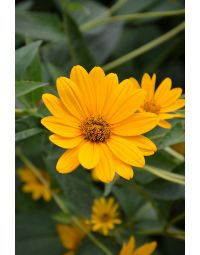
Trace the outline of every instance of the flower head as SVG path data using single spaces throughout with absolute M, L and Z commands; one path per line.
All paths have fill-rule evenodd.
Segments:
M 19 169 L 17 173 L 20 179 L 24 184 L 22 187 L 23 192 L 28 193 L 32 193 L 32 198 L 35 200 L 42 198 L 46 201 L 50 201 L 52 197 L 52 194 L 50 189 L 45 186 L 40 181 L 29 168 L 25 167 L 24 167 L 20 169 Z M 45 178 L 50 184 L 50 177 L 46 171 L 42 171 L 42 170 L 40 171 L 44 179 Z
M 136 249 L 135 248 L 135 239 L 132 235 L 127 243 L 125 243 L 120 251 L 119 255 L 150 255 L 155 251 L 157 244 L 155 241 L 150 243 L 147 243 L 143 245 Z
M 109 231 L 113 229 L 115 225 L 116 224 L 120 224 L 121 222 L 121 220 L 119 218 L 118 205 L 114 200 L 113 198 L 107 198 L 109 199 L 101 198 L 100 198 L 95 200 L 92 208 L 92 212 L 91 223 L 92 229 L 93 231 L 97 231 L 105 235 L 108 235 Z
M 144 112 L 139 114 L 138 109 L 144 100 L 145 96 L 144 90 L 140 89 L 134 89 L 134 87 L 129 79 L 123 81 L 119 84 L 117 75 L 112 73 L 105 75 L 103 71 L 99 66 L 94 68 L 88 73 L 82 66 L 74 66 L 70 74 L 70 78 L 61 77 L 57 79 L 57 87 L 59 98 L 51 94 L 43 94 L 43 101 L 53 116 L 43 118 L 41 122 L 45 127 L 54 133 L 50 138 L 51 142 L 67 150 L 58 161 L 56 168 L 59 173 L 68 173 L 74 171 L 80 164 L 87 169 L 94 169 L 95 173 L 98 179 L 104 182 L 111 182 L 115 176 L 115 172 L 126 179 L 133 178 L 133 171 L 131 166 L 142 167 L 145 165 L 144 155 L 151 155 L 156 151 L 156 147 L 149 139 L 142 135 L 152 129 L 157 125 L 157 119 L 155 114 Z
M 171 79 L 169 78 L 165 78 L 161 83 L 155 91 L 156 76 L 154 73 L 152 77 L 151 77 L 146 73 L 145 73 L 142 78 L 141 84 L 141 88 L 146 91 L 146 94 L 145 99 L 142 105 L 141 106 L 142 111 L 144 112 L 148 112 L 155 113 L 158 117 L 159 121 L 158 124 L 160 127 L 167 128 L 171 128 L 171 124 L 165 120 L 180 117 L 184 117 L 180 114 L 173 113 L 177 110 L 185 106 L 185 100 L 180 98 L 180 97 L 182 93 L 182 89 L 180 88 L 175 88 L 171 89 L 172 83 Z M 132 83 L 135 88 L 136 89 L 140 88 L 139 84 L 138 83 L 134 78 L 130 78 L 130 79 Z
M 57 227 L 57 231 L 61 240 L 62 243 L 65 248 L 69 250 L 63 255 L 74 255 L 76 250 L 80 244 L 85 235 L 85 233 L 78 227 L 74 225 L 58 224 Z M 85 220 L 81 219 L 81 222 L 89 232 L 89 228 Z

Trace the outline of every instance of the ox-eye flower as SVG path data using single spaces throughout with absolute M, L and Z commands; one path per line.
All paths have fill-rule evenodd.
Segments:
M 145 97 L 145 91 L 141 89 L 135 89 L 130 80 L 128 79 L 119 83 L 117 75 L 113 73 L 106 75 L 100 67 L 95 67 L 88 73 L 82 66 L 76 66 L 71 69 L 70 78 L 61 77 L 57 79 L 57 87 L 59 98 L 51 94 L 43 94 L 43 101 L 53 116 L 46 117 L 42 119 L 41 123 L 54 134 L 50 136 L 50 140 L 56 145 L 68 150 L 58 160 L 56 168 L 58 172 L 63 174 L 74 171 L 80 164 L 87 169 L 94 169 L 96 177 L 100 180 L 107 183 L 112 181 L 116 173 L 128 180 L 133 177 L 133 173 L 132 166 L 139 167 L 144 167 L 145 163 L 144 156 L 153 154 L 156 150 L 156 146 L 147 138 L 143 134 L 154 128 L 157 124 L 157 119 L 155 113 L 137 112 Z
M 79 246 L 85 235 L 85 234 L 79 227 L 72 224 L 66 225 L 68 224 L 58 224 L 56 227 L 61 241 L 63 245 L 68 251 L 63 254 L 66 255 L 75 255 L 76 251 Z M 84 226 L 87 231 L 89 231 L 89 227 L 85 219 L 80 219 L 81 224 Z
M 119 217 L 119 212 L 118 210 L 119 206 L 112 197 L 106 199 L 102 197 L 103 198 L 95 199 L 94 202 L 92 209 L 92 214 L 91 221 L 90 221 L 92 230 L 95 231 L 102 233 L 104 235 L 108 235 L 109 231 L 113 229 L 114 229 L 115 225 L 121 223 L 121 219 Z
M 159 120 L 158 124 L 160 127 L 167 128 L 171 128 L 171 124 L 167 121 L 165 120 L 170 119 L 183 117 L 183 115 L 175 113 L 178 110 L 184 107 L 185 103 L 185 100 L 181 98 L 182 90 L 181 88 L 171 88 L 172 84 L 172 82 L 170 78 L 165 78 L 157 88 L 155 91 L 156 76 L 154 73 L 152 77 L 151 77 L 146 73 L 145 73 L 142 78 L 141 83 L 141 88 L 146 91 L 146 94 L 145 99 L 142 105 L 141 106 L 141 110 L 144 112 L 149 112 L 157 114 Z M 135 78 L 130 78 L 130 79 L 132 83 L 135 88 L 136 89 L 140 88 L 139 84 Z
M 52 193 L 49 187 L 47 187 L 42 183 L 40 181 L 30 169 L 26 167 L 22 167 L 24 168 L 20 168 L 17 173 L 19 177 L 19 179 L 23 182 L 22 191 L 26 193 L 31 193 L 32 195 L 32 199 L 34 200 L 38 200 L 41 198 L 42 198 L 46 201 L 50 201 L 52 197 Z M 50 178 L 49 174 L 45 171 L 44 170 L 40 170 L 40 173 L 46 181 L 50 183 Z
M 121 250 L 120 251 L 119 255 L 152 255 L 155 250 L 157 246 L 157 243 L 155 241 L 150 243 L 147 243 L 137 248 L 135 248 L 135 238 L 132 236 L 131 236 L 128 242 L 124 244 Z

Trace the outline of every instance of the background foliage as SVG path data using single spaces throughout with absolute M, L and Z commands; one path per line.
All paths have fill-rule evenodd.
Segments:
M 181 23 L 185 17 L 178 12 L 184 8 L 184 1 L 162 0 L 129 0 L 117 1 L 77 0 L 71 1 L 47 0 L 17 1 L 16 6 L 16 148 L 21 150 L 34 165 L 49 172 L 53 180 L 53 186 L 60 189 L 63 198 L 70 209 L 77 216 L 81 215 L 87 218 L 90 216 L 92 202 L 95 197 L 113 195 L 120 205 L 123 222 L 112 232 L 109 238 L 96 235 L 114 254 L 118 252 L 123 242 L 133 233 L 136 237 L 138 244 L 152 240 L 157 240 L 159 246 L 154 255 L 184 255 L 184 186 L 165 179 L 172 173 L 184 175 L 184 162 L 183 151 L 172 146 L 184 142 L 184 120 L 174 120 L 172 130 L 157 128 L 147 135 L 157 144 L 159 150 L 154 156 L 147 158 L 147 165 L 157 170 L 164 170 L 164 178 L 159 178 L 155 172 L 136 169 L 134 179 L 128 182 L 120 179 L 113 183 L 107 185 L 92 181 L 88 173 L 80 169 L 68 175 L 60 175 L 56 173 L 55 168 L 56 161 L 63 151 L 49 142 L 48 133 L 40 124 L 40 118 L 48 114 L 40 99 L 43 92 L 54 91 L 56 78 L 61 75 L 68 76 L 72 65 L 81 64 L 88 70 L 95 65 L 103 66 L 106 71 L 116 72 L 121 79 L 134 76 L 139 80 L 144 72 L 156 73 L 159 81 L 168 76 L 172 78 L 174 86 L 184 87 L 184 33 L 179 33 L 143 54 L 134 57 L 120 65 L 112 66 L 107 64 L 147 43 L 154 39 L 158 38 Z M 58 237 L 55 227 L 57 220 L 61 218 L 57 205 L 53 202 L 33 201 L 30 195 L 24 194 L 21 190 L 21 183 L 16 176 L 16 255 L 46 254 L 59 255 L 65 251 Z M 111 17 L 122 15 L 141 13 L 164 12 L 173 11 L 176 15 L 162 15 L 149 18 L 131 18 L 120 21 Z M 99 255 L 104 253 L 93 244 L 89 239 L 85 238 L 76 254 Z M 22 166 L 22 162 L 17 156 L 16 163 L 17 170 Z

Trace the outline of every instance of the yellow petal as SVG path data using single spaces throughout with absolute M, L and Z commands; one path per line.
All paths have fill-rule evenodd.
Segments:
M 108 145 L 106 145 L 102 143 L 101 145 L 101 149 L 100 153 L 101 153 L 99 164 L 95 167 L 94 172 L 95 170 L 95 175 L 96 175 L 98 179 L 106 183 L 108 183 L 112 181 L 115 175 L 115 166 L 113 161 L 113 157 L 111 152 L 107 146 Z
M 63 104 L 60 99 L 55 96 L 51 94 L 50 94 L 47 93 L 42 95 L 42 99 L 44 103 L 48 109 L 52 114 L 53 115 L 58 116 L 56 117 L 66 118 L 68 117 L 67 110 Z
M 159 104 L 163 101 L 162 100 L 165 96 L 170 90 L 171 88 L 172 82 L 170 78 L 165 78 L 158 87 L 156 91 L 154 97 L 154 99 L 158 105 Z
M 73 67 L 70 74 L 70 78 L 77 86 L 80 92 L 81 97 L 79 98 L 81 101 L 83 107 L 84 104 L 87 108 L 89 112 L 89 114 L 96 114 L 96 104 L 95 89 L 92 83 L 92 80 L 89 74 L 88 73 L 82 66 L 78 65 Z
M 160 127 L 169 129 L 170 128 L 173 126 L 168 122 L 164 120 L 160 120 L 158 124 Z
M 53 116 L 48 116 L 50 117 L 46 117 L 41 120 L 42 125 L 43 125 L 49 130 L 54 133 L 64 137 L 75 137 L 81 135 L 81 131 L 79 127 L 78 128 L 78 123 L 73 122 L 73 120 L 69 121 L 64 120 Z
M 54 134 L 50 136 L 49 139 L 51 142 L 62 148 L 67 149 L 73 148 L 80 144 L 83 140 L 83 137 L 81 136 L 74 137 L 72 138 L 64 137 Z
M 163 113 L 159 114 L 159 119 L 162 120 L 168 119 L 179 118 L 184 118 L 184 115 L 182 114 L 172 114 Z
M 127 180 L 131 180 L 129 179 L 133 178 L 134 174 L 132 167 L 130 165 L 126 164 L 120 160 L 119 161 L 116 157 L 115 164 L 115 170 L 117 173 L 119 175 Z
M 78 158 L 78 153 L 79 147 L 75 147 L 75 148 L 67 150 L 59 159 L 57 163 L 56 168 L 58 172 L 64 174 L 64 173 L 68 173 L 74 171 L 79 165 L 80 164 Z
M 78 157 L 81 164 L 81 165 L 87 169 L 91 169 L 95 167 L 99 162 L 100 156 L 100 144 L 96 143 L 86 142 L 80 146 L 79 154 Z
M 154 154 L 156 152 L 152 150 L 148 150 L 141 148 L 139 148 L 143 155 L 146 156 L 150 156 Z
M 157 246 L 157 243 L 155 242 L 150 242 L 152 243 L 148 243 L 143 245 L 135 250 L 134 255 L 151 255 L 155 250 Z
M 112 135 L 112 136 L 108 141 L 107 143 L 110 149 L 117 158 L 130 165 L 140 167 L 144 167 L 145 161 L 143 156 L 140 150 L 135 146 L 134 142 L 129 139 L 123 138 L 119 136 Z
M 122 122 L 120 122 L 113 126 L 113 128 L 112 132 L 115 134 L 123 136 L 134 136 L 142 134 L 147 132 L 153 129 L 158 123 L 158 118 L 156 114 L 145 112 L 141 113 L 136 113 L 132 116 L 128 118 Z
M 111 73 L 107 75 L 106 74 L 105 80 L 105 84 L 107 92 L 107 99 L 105 103 L 103 109 L 103 113 L 105 117 L 109 111 L 115 99 L 115 95 L 114 91 L 116 91 L 116 89 L 117 89 L 119 85 L 118 80 L 118 76 L 116 74 L 112 73 Z
M 87 117 L 87 111 L 84 106 L 84 108 L 83 109 L 84 104 L 81 105 L 82 96 L 83 96 L 80 92 L 77 86 L 73 81 L 69 79 L 64 77 L 61 77 L 57 79 L 56 83 L 59 96 L 61 99 L 63 103 L 69 112 L 78 119 L 81 120 L 82 120 Z
M 118 255 L 133 255 L 133 252 L 135 248 L 135 238 L 132 236 L 131 236 L 128 242 L 129 243 L 125 243 L 120 251 L 120 254 Z
M 162 108 L 165 107 L 169 106 L 173 103 L 180 97 L 182 93 L 182 89 L 180 88 L 175 88 L 171 90 L 170 90 L 162 100 L 161 102 Z
M 140 87 L 138 81 L 133 77 L 129 78 L 129 80 L 130 80 L 132 84 L 134 89 L 140 89 Z
M 134 90 L 129 97 L 126 96 L 122 98 L 120 96 L 121 94 L 123 97 L 123 93 L 120 94 L 118 98 L 118 100 L 116 100 L 116 104 L 114 105 L 113 106 L 108 115 L 105 116 L 109 119 L 109 120 L 111 124 L 117 123 L 131 116 L 135 111 L 139 109 L 142 104 L 144 103 L 145 93 L 142 89 L 136 89 L 138 90 Z
M 164 107 L 161 108 L 161 112 L 163 113 L 168 112 L 172 112 L 177 110 L 185 106 L 185 99 L 179 99 L 175 101 L 175 102 L 168 106 Z
M 90 72 L 89 74 L 91 78 L 93 87 L 95 92 L 96 113 L 101 114 L 103 110 L 104 105 L 107 98 L 107 85 L 105 81 L 105 74 L 102 68 L 98 67 L 94 67 Z
M 142 78 L 141 84 L 141 88 L 145 90 L 147 92 L 146 97 L 147 101 L 150 101 L 152 98 L 153 97 L 155 88 L 156 76 L 157 75 L 153 74 L 152 78 L 146 73 L 145 73 Z
M 130 139 L 134 142 L 137 147 L 147 150 L 153 151 L 155 152 L 157 150 L 156 145 L 148 138 L 144 136 L 140 135 L 139 136 L 131 137 Z

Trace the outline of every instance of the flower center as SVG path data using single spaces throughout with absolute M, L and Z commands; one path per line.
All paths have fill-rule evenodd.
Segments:
M 160 106 L 154 103 L 154 101 L 146 101 L 144 104 L 144 110 L 147 112 L 157 113 L 155 114 L 159 113 L 159 112 L 161 108 Z
M 88 140 L 89 141 L 98 143 L 101 142 L 105 142 L 110 136 L 111 132 L 110 125 L 100 116 L 90 116 L 81 123 L 80 127 L 83 135 L 84 135 L 84 139 Z
M 102 222 L 108 222 L 110 218 L 108 214 L 107 213 L 103 213 L 105 214 L 102 214 L 101 219 Z

